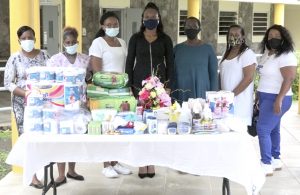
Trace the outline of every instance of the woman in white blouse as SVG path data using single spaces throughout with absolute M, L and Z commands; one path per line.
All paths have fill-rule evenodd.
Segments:
M 107 12 L 100 18 L 100 28 L 98 32 L 89 49 L 90 62 L 93 70 L 93 72 L 103 71 L 108 72 L 116 72 L 123 73 L 125 70 L 125 64 L 127 53 L 127 48 L 124 40 L 116 37 L 119 33 L 119 20 L 116 14 L 112 12 Z M 131 171 L 116 161 L 109 162 L 104 162 L 104 168 L 102 172 L 106 177 L 110 178 L 114 178 L 119 176 L 119 174 L 125 174 L 123 175 L 131 174 Z
M 245 125 L 251 125 L 251 121 L 253 109 L 253 99 L 254 85 L 253 80 L 255 72 L 255 68 L 257 64 L 255 53 L 246 45 L 245 38 L 245 34 L 244 30 L 241 26 L 237 25 L 232 25 L 229 29 L 227 35 L 227 48 L 225 53 L 221 61 L 219 66 L 220 70 L 221 88 L 223 90 L 233 91 L 235 97 L 234 102 L 234 116 L 240 118 Z

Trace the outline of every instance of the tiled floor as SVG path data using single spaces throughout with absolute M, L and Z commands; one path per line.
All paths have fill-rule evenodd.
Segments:
M 221 195 L 222 178 L 196 176 L 187 174 L 183 175 L 174 170 L 161 167 L 157 167 L 157 175 L 153 178 L 139 179 L 137 176 L 137 168 L 132 168 L 134 173 L 129 176 L 122 176 L 116 179 L 107 179 L 101 174 L 102 164 L 98 163 L 88 163 L 83 164 L 79 163 L 77 166 L 77 171 L 85 176 L 86 180 L 82 182 L 72 180 L 68 180 L 67 184 L 59 187 L 58 192 L 59 195 L 146 195 Z M 300 115 L 297 114 L 297 106 L 295 103 L 290 111 L 284 116 L 282 123 L 282 160 L 284 164 L 283 170 L 275 172 L 273 177 L 268 177 L 259 195 L 300 195 Z M 26 187 L 22 186 L 22 176 L 10 172 L 5 178 L 0 181 L 0 195 L 40 195 L 42 190 L 37 190 L 30 187 Z M 245 195 L 246 193 L 243 187 L 235 183 L 231 182 L 231 195 Z M 253 143 L 258 153 L 259 152 L 257 138 L 253 138 Z M 46 194 L 52 194 L 51 190 Z

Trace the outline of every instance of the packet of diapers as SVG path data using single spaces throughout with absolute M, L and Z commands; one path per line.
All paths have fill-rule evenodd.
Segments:
M 128 81 L 128 76 L 126 73 L 108 72 L 98 72 L 93 75 L 93 82 L 96 86 L 100 86 L 106 88 L 114 89 L 115 88 L 121 88 L 125 87 Z

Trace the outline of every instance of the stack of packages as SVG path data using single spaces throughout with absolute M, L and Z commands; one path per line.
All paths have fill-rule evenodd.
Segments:
M 31 91 L 25 99 L 26 103 L 24 117 L 24 132 L 37 133 L 62 134 L 85 133 L 87 129 L 86 126 L 88 122 L 90 114 L 88 112 L 81 109 L 81 101 L 84 95 L 83 93 L 83 89 L 85 74 L 85 69 L 65 68 L 63 69 L 55 67 L 33 67 L 26 70 L 27 77 L 26 86 L 26 90 Z
M 87 95 L 89 99 L 89 103 L 90 109 L 92 113 L 92 119 L 94 120 L 89 123 L 88 129 L 89 134 L 133 134 L 133 123 L 135 120 L 135 111 L 137 102 L 131 92 L 130 88 L 126 87 L 128 80 L 128 76 L 126 73 L 104 72 L 97 72 L 93 77 L 93 84 L 87 86 Z M 114 130 L 118 129 L 118 131 Z

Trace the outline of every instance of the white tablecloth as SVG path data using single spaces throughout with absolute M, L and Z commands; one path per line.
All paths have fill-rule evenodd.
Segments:
M 253 190 L 258 193 L 264 183 L 265 177 L 260 166 L 258 157 L 249 136 L 245 134 L 233 132 L 217 134 L 193 135 L 97 135 L 36 135 L 24 134 L 20 137 L 10 153 L 6 161 L 8 164 L 17 165 L 23 167 L 23 184 L 28 185 L 31 181 L 33 174 L 51 162 L 102 162 L 116 160 L 137 167 L 151 164 L 171 168 L 198 175 L 208 176 L 225 177 L 244 186 L 248 194 L 252 194 Z

